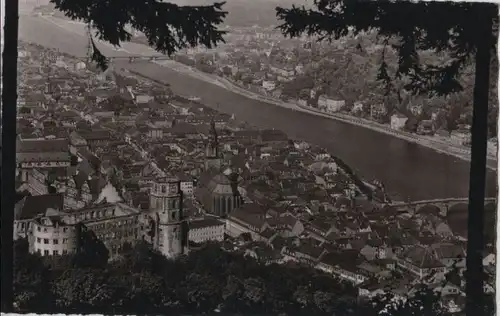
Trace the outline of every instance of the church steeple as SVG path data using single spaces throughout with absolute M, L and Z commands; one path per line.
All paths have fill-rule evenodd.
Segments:
M 216 128 L 215 123 L 214 117 L 212 116 L 210 124 L 210 135 L 209 133 L 210 140 L 214 145 L 218 145 L 218 136 Z
M 205 169 L 209 169 L 213 167 L 220 168 L 221 163 L 219 155 L 219 146 L 217 130 L 216 130 L 214 118 L 212 117 L 210 124 L 209 140 L 206 147 L 205 156 L 206 161 L 205 162 Z
M 218 139 L 218 135 L 216 130 L 214 118 L 212 117 L 210 124 L 209 141 L 207 145 L 206 152 L 206 158 L 218 158 L 219 153 L 218 150 L 218 144 L 219 146 Z

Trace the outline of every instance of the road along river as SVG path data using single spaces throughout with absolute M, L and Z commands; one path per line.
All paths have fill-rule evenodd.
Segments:
M 469 163 L 449 155 L 439 153 L 431 149 L 362 127 L 341 122 L 312 114 L 292 110 L 248 98 L 208 82 L 150 62 L 140 62 L 116 61 L 117 66 L 129 69 L 168 84 L 175 93 L 188 96 L 195 95 L 201 98 L 203 103 L 212 107 L 219 105 L 219 110 L 236 115 L 237 119 L 244 120 L 260 127 L 281 129 L 291 137 L 306 140 L 324 147 L 346 162 L 360 175 L 369 179 L 376 178 L 384 182 L 389 194 L 395 198 L 425 199 L 447 197 L 464 197 L 468 195 Z M 78 56 L 85 56 L 87 39 L 84 35 L 83 25 L 54 19 L 45 19 L 38 17 L 20 16 L 20 39 L 56 48 L 61 51 Z M 148 53 L 153 55 L 152 50 L 142 45 L 127 43 L 120 52 L 99 43 L 99 47 L 106 56 L 126 56 L 130 53 L 139 55 Z M 496 173 L 488 171 L 487 188 L 488 197 L 496 196 Z
M 445 153 L 454 156 L 463 160 L 470 161 L 471 152 L 469 148 L 452 144 L 449 141 L 436 139 L 435 137 L 418 135 L 402 131 L 393 130 L 387 125 L 356 117 L 342 113 L 328 113 L 324 111 L 307 106 L 300 105 L 295 102 L 286 102 L 254 92 L 242 87 L 227 79 L 211 74 L 207 74 L 188 66 L 179 63 L 172 60 L 161 60 L 153 62 L 155 63 L 182 73 L 224 88 L 231 91 L 255 100 L 288 108 L 298 111 L 306 112 L 366 128 L 383 133 L 414 143 L 430 148 L 438 152 Z M 492 169 L 496 169 L 497 165 L 496 155 L 490 152 L 488 155 L 488 168 Z

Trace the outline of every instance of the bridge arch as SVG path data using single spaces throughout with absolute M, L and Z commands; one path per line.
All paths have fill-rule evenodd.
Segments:
M 449 203 L 448 211 L 446 215 L 446 217 L 452 216 L 455 217 L 460 216 L 458 217 L 463 217 L 463 216 L 467 217 L 468 209 L 468 203 L 465 201 L 457 201 L 453 202 Z
M 468 229 L 467 227 L 468 209 L 468 204 L 466 200 L 458 202 L 452 204 L 446 217 L 446 221 L 454 233 L 466 238 Z M 484 213 L 484 229 L 486 241 L 489 243 L 493 242 L 496 238 L 496 219 L 495 221 L 496 213 L 496 203 L 495 199 L 488 199 L 485 204 Z
M 497 205 L 496 201 L 489 201 L 485 203 L 485 210 L 490 210 L 490 208 L 494 210 L 492 211 L 496 211 Z
M 420 204 L 415 206 L 415 213 L 418 214 L 429 214 L 438 215 L 442 213 L 443 212 L 443 208 L 447 208 L 445 204 L 441 205 L 442 204 Z

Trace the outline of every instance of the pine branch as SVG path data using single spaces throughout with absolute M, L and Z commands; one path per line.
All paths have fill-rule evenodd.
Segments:
M 278 27 L 286 37 L 296 37 L 306 34 L 310 36 L 317 36 L 325 40 L 339 39 L 349 34 L 356 35 L 369 30 L 377 30 L 377 38 L 397 38 L 400 44 L 393 46 L 399 59 L 395 78 L 409 77 L 411 82 L 405 87 L 416 93 L 432 93 L 440 95 L 456 92 L 462 89 L 457 78 L 465 63 L 475 52 L 475 48 L 479 41 L 477 27 L 484 15 L 486 6 L 469 3 L 437 2 L 423 2 L 415 3 L 403 1 L 392 1 L 384 0 L 372 1 L 314 0 L 314 9 L 294 6 L 290 9 L 276 8 L 277 18 L 283 22 Z M 442 53 L 447 53 L 455 60 L 447 65 L 425 65 L 421 63 L 418 52 L 430 49 Z M 498 15 L 494 16 L 494 24 L 498 26 Z M 496 8 L 493 4 L 492 10 Z
M 222 23 L 227 14 L 222 8 L 224 1 L 205 6 L 180 6 L 175 4 L 153 0 L 110 0 L 106 1 L 92 0 L 50 0 L 55 4 L 56 8 L 72 19 L 82 21 L 89 25 L 96 30 L 97 39 L 102 40 L 119 47 L 122 42 L 131 40 L 132 36 L 125 28 L 129 26 L 145 34 L 150 46 L 160 53 L 170 55 L 181 49 L 201 45 L 211 48 L 224 41 L 223 36 L 226 32 L 218 30 L 217 26 Z M 93 42 L 94 51 L 92 58 L 100 66 L 106 65 L 103 56 Z
M 92 61 L 96 62 L 96 63 L 100 69 L 104 71 L 108 68 L 109 62 L 109 61 L 100 51 L 95 44 L 94 40 L 91 34 L 89 34 L 89 39 L 91 44 L 92 50 L 91 56 L 89 56 Z

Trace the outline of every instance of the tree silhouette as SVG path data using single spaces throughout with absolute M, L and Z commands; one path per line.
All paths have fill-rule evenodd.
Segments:
M 54 281 L 51 290 L 54 293 L 56 304 L 59 310 L 69 313 L 76 311 L 83 313 L 93 313 L 104 309 L 113 311 L 112 307 L 114 302 L 116 288 L 113 283 L 108 282 L 109 274 L 104 271 L 99 271 L 89 268 L 83 268 L 81 269 L 67 269 L 59 276 Z
M 132 34 L 125 28 L 129 26 L 145 35 L 149 46 L 162 53 L 170 55 L 182 48 L 203 45 L 210 48 L 223 41 L 224 31 L 217 30 L 217 25 L 221 24 L 227 13 L 221 10 L 224 2 L 217 2 L 211 5 L 201 6 L 181 6 L 172 3 L 159 1 L 101 1 L 89 0 L 78 2 L 67 0 L 50 0 L 55 4 L 56 8 L 72 19 L 82 21 L 95 30 L 97 38 L 117 46 L 122 42 L 131 40 Z M 100 66 L 106 69 L 107 63 L 106 59 L 96 47 L 93 37 L 89 33 L 93 50 L 92 58 Z
M 498 109 L 497 107 L 493 107 L 490 111 L 488 115 L 488 127 L 489 135 L 492 137 L 496 137 L 497 135 L 498 113 Z
M 444 95 L 459 91 L 463 88 L 457 79 L 462 69 L 475 59 L 474 105 L 472 131 L 472 152 L 470 173 L 469 196 L 467 276 L 467 314 L 482 315 L 483 297 L 483 284 L 481 278 L 475 277 L 482 272 L 482 250 L 484 246 L 483 222 L 486 168 L 486 148 L 490 67 L 491 50 L 496 57 L 495 37 L 498 24 L 498 9 L 495 4 L 473 3 L 435 2 L 350 1 L 344 0 L 315 0 L 313 10 L 304 7 L 276 8 L 278 19 L 283 22 L 279 27 L 286 36 L 295 37 L 306 33 L 310 35 L 319 35 L 321 39 L 338 39 L 351 33 L 356 35 L 364 31 L 377 30 L 379 37 L 387 40 L 392 37 L 398 38 L 397 44 L 392 45 L 398 57 L 396 77 L 407 77 L 409 82 L 404 88 L 418 94 L 426 93 Z M 437 53 L 449 57 L 448 62 L 437 64 L 425 64 L 420 60 L 418 52 L 422 50 L 432 50 Z
M 104 268 L 108 262 L 109 256 L 109 252 L 108 250 L 101 240 L 99 240 L 93 231 L 88 229 L 82 224 L 78 224 L 78 249 L 77 253 L 73 256 L 72 260 L 75 267 L 82 268 Z
M 5 15 L 4 34 L 3 38 L 4 44 L 2 56 L 2 102 L 1 151 L 1 207 L 2 236 L 1 240 L 2 254 L 2 271 L 1 296 L 2 312 L 12 312 L 13 302 L 12 290 L 13 282 L 13 269 L 12 265 L 13 255 L 13 214 L 16 201 L 16 192 L 15 188 L 16 174 L 16 155 L 17 83 L 17 62 L 18 54 L 17 50 L 18 40 L 18 23 L 19 5 L 18 1 L 5 1 Z
M 15 293 L 14 300 L 16 306 L 21 312 L 26 310 L 40 312 L 48 311 L 47 305 L 50 305 L 50 297 L 46 290 L 48 283 L 48 272 L 44 265 L 41 257 L 37 254 L 29 254 L 29 243 L 27 239 L 19 239 L 14 242 L 14 261 L 16 269 L 14 275 L 14 283 L 11 291 Z
M 454 104 L 453 106 L 452 104 L 446 116 L 446 122 L 445 129 L 450 133 L 455 130 L 456 130 L 458 126 L 457 122 L 460 117 L 461 111 L 461 109 L 459 105 Z

